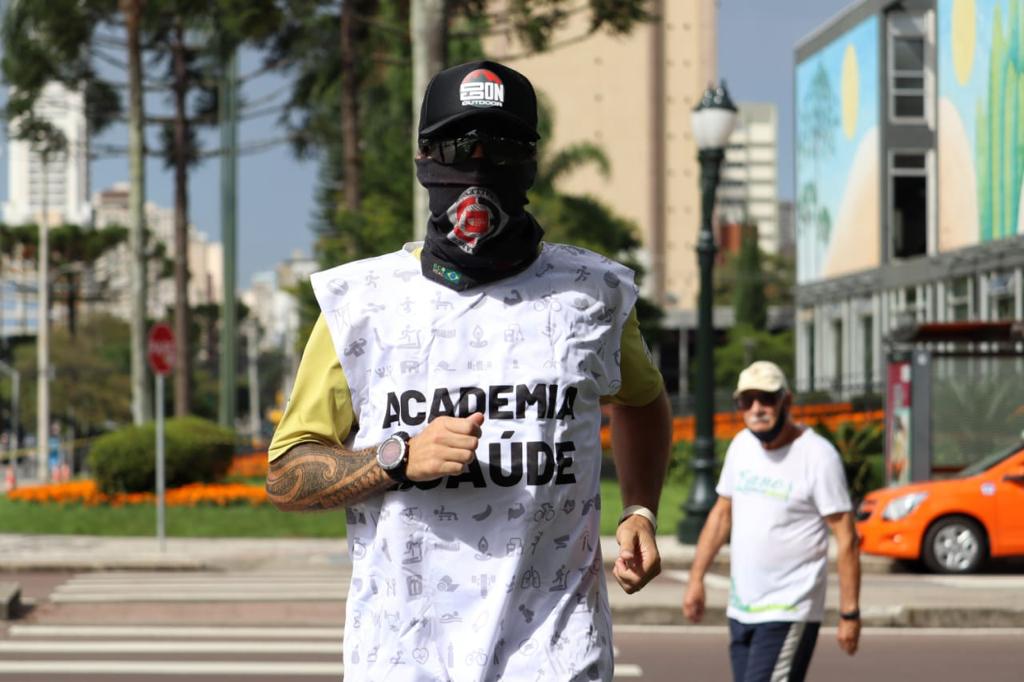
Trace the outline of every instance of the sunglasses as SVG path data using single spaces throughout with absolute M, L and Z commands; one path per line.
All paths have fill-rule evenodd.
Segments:
M 441 164 L 448 165 L 464 162 L 472 157 L 477 145 L 481 145 L 485 157 L 494 164 L 501 165 L 519 163 L 535 159 L 537 151 L 535 142 L 512 138 L 493 136 L 477 130 L 473 130 L 457 137 L 441 140 L 420 139 L 419 144 L 420 154 Z
M 783 391 L 772 392 L 758 391 L 745 391 L 736 397 L 736 405 L 741 410 L 749 410 L 752 406 L 755 400 L 765 407 L 775 407 L 781 400 L 784 394 Z

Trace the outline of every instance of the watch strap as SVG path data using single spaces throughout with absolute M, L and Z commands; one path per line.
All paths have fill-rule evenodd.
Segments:
M 657 519 L 655 513 L 648 508 L 641 505 L 629 505 L 623 511 L 618 522 L 620 525 L 627 517 L 634 515 L 639 515 L 646 519 L 651 523 L 655 532 L 657 529 Z
M 861 616 L 859 608 L 851 611 L 839 611 L 839 618 L 843 620 L 847 620 L 851 621 L 860 620 Z

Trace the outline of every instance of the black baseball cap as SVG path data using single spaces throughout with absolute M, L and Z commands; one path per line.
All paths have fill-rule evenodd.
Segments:
M 454 130 L 466 130 L 471 126 L 486 126 L 488 131 L 535 142 L 540 137 L 537 131 L 537 101 L 533 87 L 527 78 L 513 69 L 493 61 L 483 60 L 465 63 L 442 71 L 435 75 L 428 84 L 422 101 L 418 134 L 421 139 L 437 139 Z

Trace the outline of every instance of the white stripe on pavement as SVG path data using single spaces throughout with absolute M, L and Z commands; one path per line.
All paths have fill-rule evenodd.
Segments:
M 347 584 L 343 584 L 340 580 L 326 582 L 306 581 L 288 581 L 240 580 L 173 582 L 146 582 L 138 581 L 119 583 L 108 582 L 96 583 L 68 583 L 57 586 L 55 591 L 98 591 L 118 589 L 138 590 L 157 589 L 193 588 L 198 589 L 250 589 L 254 588 L 265 589 L 287 587 L 305 587 L 309 589 L 334 589 L 347 588 Z
M 38 641 L 20 640 L 0 641 L 0 653 L 58 653 L 62 654 L 81 653 L 97 654 L 116 653 L 135 654 L 148 653 L 226 653 L 307 654 L 342 655 L 342 639 L 333 641 L 313 642 L 290 641 L 286 642 L 272 641 L 247 642 L 243 641 L 130 641 L 111 640 L 99 641 L 90 640 L 58 641 L 48 640 Z
M 109 586 L 93 588 L 59 589 L 54 590 L 51 594 L 58 595 L 105 594 L 119 593 L 132 594 L 161 593 L 202 593 L 207 592 L 260 594 L 261 593 L 307 593 L 318 591 L 324 593 L 344 595 L 348 590 L 337 585 L 321 587 L 313 585 L 307 586 L 296 584 L 274 586 L 270 585 L 241 585 L 225 584 L 221 586 L 212 585 L 196 586 L 165 586 L 161 587 L 139 586 Z
M 67 660 L 63 661 L 0 661 L 0 674 L 18 673 L 23 674 L 63 674 L 74 675 L 91 674 L 114 675 L 128 674 L 143 675 L 247 675 L 296 677 L 301 676 L 321 676 L 337 678 L 343 674 L 342 663 L 331 663 L 216 661 L 185 662 L 179 661 L 119 661 Z
M 66 674 L 71 675 L 94 674 L 115 675 L 120 674 L 171 675 L 249 675 L 272 676 L 327 676 L 336 678 L 343 674 L 343 666 L 339 663 L 201 661 L 197 662 L 165 661 L 119 661 L 68 660 L 64 661 L 0 661 L 0 674 L 18 673 L 23 674 Z M 643 674 L 640 666 L 633 664 L 616 664 L 613 677 L 620 678 L 640 678 Z
M 333 639 L 340 639 L 343 635 L 343 627 L 252 627 L 168 626 L 43 625 L 12 625 L 7 632 L 13 637 L 160 637 L 186 639 L 197 638 Z
M 115 593 L 96 593 L 74 594 L 55 593 L 49 598 L 52 603 L 116 603 L 139 602 L 233 602 L 258 601 L 345 601 L 346 594 L 326 594 L 321 591 L 300 592 L 296 591 L 285 591 L 261 594 L 248 592 L 236 593 L 226 593 L 218 591 L 192 592 L 166 592 L 133 594 Z

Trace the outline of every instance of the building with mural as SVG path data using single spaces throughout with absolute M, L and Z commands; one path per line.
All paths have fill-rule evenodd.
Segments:
M 895 329 L 922 322 L 1022 320 L 1024 309 L 1024 57 L 1024 0 L 862 0 L 802 41 L 796 48 L 795 66 L 797 311 L 796 385 L 800 391 L 829 391 L 847 397 L 866 392 L 880 393 L 886 373 L 887 341 Z

